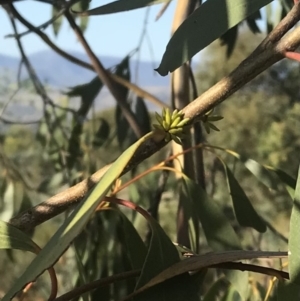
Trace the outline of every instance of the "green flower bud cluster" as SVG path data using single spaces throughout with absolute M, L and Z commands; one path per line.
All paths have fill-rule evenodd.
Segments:
M 154 128 L 158 131 L 164 134 L 164 140 L 167 142 L 174 140 L 176 143 L 181 144 L 181 139 L 185 137 L 185 132 L 186 128 L 185 127 L 189 121 L 191 119 L 187 118 L 184 118 L 184 114 L 183 112 L 176 109 L 171 113 L 169 109 L 165 107 L 162 111 L 162 115 L 155 113 L 158 124 L 153 124 Z
M 210 122 L 215 122 L 223 119 L 223 117 L 218 115 L 212 115 L 214 108 L 213 108 L 203 116 L 200 119 L 203 123 L 205 129 L 208 134 L 210 133 L 211 129 L 215 131 L 220 131 L 219 128 L 218 128 L 212 123 Z

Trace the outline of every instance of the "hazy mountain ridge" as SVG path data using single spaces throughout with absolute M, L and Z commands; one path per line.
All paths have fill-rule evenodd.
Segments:
M 85 83 L 92 79 L 95 75 L 95 73 L 77 65 L 65 59 L 56 53 L 50 50 L 44 50 L 46 51 L 41 51 L 28 56 L 29 59 L 41 80 L 54 87 L 63 88 Z M 132 79 L 135 80 L 138 71 L 138 84 L 145 86 L 167 86 L 169 82 L 168 77 L 161 77 L 158 73 L 154 71 L 154 68 L 158 66 L 158 62 L 150 62 L 140 61 L 138 64 L 138 69 L 136 68 L 137 64 L 137 60 L 131 60 L 130 64 L 131 66 Z M 18 71 L 20 59 L 18 58 L 0 54 L 0 68 L 9 70 Z M 100 58 L 103 65 L 107 68 L 114 66 L 121 62 L 122 58 L 106 56 L 101 56 Z M 69 51 L 70 54 L 86 62 L 90 62 L 85 54 L 79 52 Z M 22 77 L 27 77 L 26 69 L 22 68 Z
M 97 74 L 70 62 L 52 51 L 42 51 L 28 56 L 28 57 L 41 81 L 46 83 L 50 88 L 49 95 L 55 102 L 59 102 L 63 95 L 61 92 L 67 91 L 69 87 L 89 82 Z M 168 101 L 169 95 L 169 78 L 159 76 L 153 69 L 158 66 L 158 63 L 139 61 L 137 70 L 137 61 L 131 60 L 131 73 L 133 81 L 138 77 L 137 84 L 163 101 Z M 33 91 L 32 93 L 25 90 L 16 94 L 10 102 L 5 114 L 5 116 L 13 120 L 19 119 L 23 121 L 32 120 L 41 117 L 42 107 L 42 102 L 40 97 Z M 13 57 L 0 54 L 0 75 L 4 76 L 1 86 L 3 91 L 0 91 L 0 105 L 6 102 L 13 92 L 4 91 L 12 88 L 7 88 L 9 84 L 17 82 L 17 74 L 19 67 L 20 59 Z M 115 105 L 115 101 L 109 92 L 107 88 L 104 87 L 95 100 L 96 110 L 107 108 Z M 113 67 L 122 61 L 122 58 L 110 57 L 101 56 L 101 61 L 106 68 Z M 77 52 L 71 52 L 72 55 L 87 62 L 89 61 L 84 54 Z M 21 78 L 26 79 L 28 75 L 23 65 L 21 74 Z M 72 98 L 70 105 L 75 108 L 78 106 L 78 101 Z M 157 109 L 157 107 L 146 101 L 146 103 L 150 110 Z

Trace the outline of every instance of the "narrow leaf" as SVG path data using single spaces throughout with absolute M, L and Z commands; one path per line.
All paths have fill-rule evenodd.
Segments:
M 172 72 L 194 56 L 197 53 L 218 38 L 228 30 L 242 21 L 259 9 L 272 1 L 273 0 L 207 0 L 185 20 L 173 35 L 167 46 L 160 65 L 157 70 L 160 75 L 165 76 L 170 72 Z
M 237 249 L 241 249 L 240 241 L 233 229 L 228 220 L 221 210 L 213 200 L 209 198 L 209 197 L 200 185 L 198 185 L 189 178 L 185 177 L 184 180 L 183 191 L 189 198 L 193 203 L 193 205 L 198 215 L 202 225 L 207 241 L 211 248 L 216 251 Z
M 52 23 L 53 31 L 54 31 L 54 35 L 57 36 L 61 27 L 63 21 L 63 17 L 61 16 L 59 17 Z M 56 7 L 53 4 L 52 9 L 52 17 L 54 17 L 58 14 L 60 10 Z
M 229 288 L 226 293 L 221 300 L 224 301 L 242 301 L 241 297 L 240 296 L 236 290 L 233 286 L 229 286 Z
M 101 118 L 101 123 L 96 133 L 94 138 L 93 145 L 97 147 L 101 147 L 107 140 L 109 136 L 110 132 L 110 128 L 109 124 L 105 119 Z
M 151 125 L 150 116 L 147 108 L 145 103 L 143 99 L 139 97 L 137 97 L 135 108 L 136 117 L 140 127 L 142 129 L 143 133 L 147 133 L 147 132 L 151 131 Z
M 86 199 L 81 202 L 60 227 L 41 251 L 34 259 L 25 271 L 15 282 L 7 294 L 3 297 L 2 301 L 8 301 L 28 283 L 33 280 L 49 267 L 53 265 L 74 239 L 81 231 L 98 205 L 109 190 L 114 182 L 121 174 L 123 170 L 139 146 L 152 136 L 153 132 L 143 137 L 125 151 L 113 164 L 104 175 Z
M 147 249 L 144 243 L 131 222 L 128 219 L 125 214 L 123 214 L 120 210 L 116 211 L 121 215 L 122 219 L 122 223 L 124 240 L 126 245 L 128 257 L 129 257 L 132 265 L 133 270 L 134 269 L 141 269 L 144 263 L 147 253 Z
M 238 250 L 236 251 L 212 252 L 201 255 L 191 257 L 181 261 L 175 264 L 168 268 L 152 279 L 146 285 L 139 289 L 139 291 L 143 291 L 151 287 L 167 280 L 173 277 L 192 271 L 196 271 L 210 267 L 225 262 L 237 261 L 254 259 L 265 258 L 287 258 L 287 252 L 276 252 L 254 251 Z
M 37 253 L 38 249 L 36 245 L 31 239 L 29 236 L 28 236 L 23 232 L 7 223 L 3 221 L 0 221 L 0 249 L 16 249 Z
M 282 280 L 280 281 L 278 281 L 277 289 L 276 293 L 277 297 L 276 301 L 299 301 L 300 295 L 300 286 L 291 282 L 292 281 Z
M 289 272 L 291 281 L 296 283 L 300 286 L 300 253 L 299 249 L 300 245 L 300 163 L 299 165 L 298 177 L 296 186 L 294 199 L 294 203 L 292 211 L 290 223 L 289 246 Z
M 262 233 L 267 229 L 265 224 L 259 215 L 258 215 L 244 191 L 236 179 L 231 171 L 225 163 L 226 162 L 222 162 L 223 164 L 227 179 L 228 187 L 233 204 L 235 213 L 237 220 L 241 226 L 247 227 L 251 227 Z
M 136 9 L 141 8 L 148 6 L 157 4 L 170 1 L 171 0 L 117 0 L 119 1 L 114 1 L 105 5 L 92 9 L 86 12 L 80 13 L 78 14 L 83 15 L 90 15 L 88 16 L 95 15 L 111 14 L 113 13 L 122 12 Z

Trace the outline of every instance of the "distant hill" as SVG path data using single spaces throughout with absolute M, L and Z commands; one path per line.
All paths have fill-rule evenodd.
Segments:
M 49 95 L 54 101 L 59 101 L 61 91 L 66 91 L 68 87 L 89 82 L 96 74 L 64 59 L 54 52 L 50 51 L 43 51 L 33 54 L 28 57 L 41 81 L 51 87 Z M 157 97 L 164 101 L 168 102 L 170 92 L 169 85 L 169 78 L 159 76 L 153 69 L 158 66 L 158 63 L 144 62 L 131 61 L 131 68 L 132 80 Z M 40 97 L 34 93 L 26 93 L 22 92 L 16 94 L 10 102 L 9 106 L 6 111 L 5 116 L 15 120 L 19 119 L 23 121 L 32 120 L 40 117 L 42 113 L 42 103 Z M 0 54 L 0 74 L 5 75 L 5 79 L 0 83 L 0 87 L 7 87 L 7 77 L 9 82 L 15 82 L 17 79 L 17 75 L 20 59 Z M 115 101 L 107 89 L 108 88 L 104 88 L 95 100 L 96 110 L 99 110 L 111 107 L 115 105 Z M 106 68 L 114 66 L 121 62 L 122 58 L 103 56 L 100 60 Z M 6 103 L 8 95 L 4 90 L 0 92 L 0 109 L 2 103 Z M 84 54 L 77 52 L 71 52 L 72 55 L 85 61 L 88 62 L 87 58 Z M 24 67 L 22 67 L 21 78 L 29 78 Z M 76 108 L 78 102 L 73 98 L 71 102 L 72 107 Z M 150 110 L 157 109 L 153 104 L 146 102 Z M 138 81 L 135 80 L 138 73 Z
M 51 50 L 46 51 L 41 51 L 28 56 L 38 75 L 42 81 L 54 87 L 60 88 L 64 88 L 88 82 L 96 75 L 93 72 L 74 64 L 63 58 Z M 169 81 L 168 77 L 162 77 L 158 74 L 153 69 L 159 65 L 156 63 L 141 61 L 138 64 L 138 68 L 136 71 L 137 61 L 132 60 L 131 65 L 132 78 L 135 80 L 137 71 L 138 73 L 138 83 L 143 86 L 152 86 L 150 87 L 158 86 L 160 87 L 168 85 Z M 20 59 L 0 54 L 0 67 L 2 70 L 7 70 L 17 72 L 20 60 Z M 101 61 L 106 68 L 114 66 L 121 62 L 122 58 L 111 57 L 107 56 L 101 56 Z M 71 50 L 70 54 L 84 61 L 90 62 L 85 54 L 78 52 L 72 52 Z M 22 71 L 22 77 L 27 77 L 26 71 Z

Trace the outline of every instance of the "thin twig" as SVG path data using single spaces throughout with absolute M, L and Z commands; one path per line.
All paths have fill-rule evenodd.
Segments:
M 36 29 L 41 30 L 45 30 L 48 26 L 52 24 L 60 17 L 72 6 L 81 0 L 70 0 L 72 1 L 64 2 L 60 2 L 60 5 L 63 4 L 65 5 L 50 19 L 42 24 L 35 27 Z M 32 32 L 30 29 L 22 33 L 19 33 L 18 36 L 20 38 L 25 36 L 26 35 L 31 33 Z M 17 36 L 15 35 L 10 35 L 10 36 L 15 38 Z
M 156 16 L 155 21 L 158 21 L 165 12 L 169 6 L 171 2 L 171 0 L 170 0 L 165 3 L 163 5 L 161 9 Z
M 105 84 L 110 92 L 116 100 L 121 109 L 124 116 L 127 120 L 131 127 L 137 138 L 141 137 L 145 134 L 141 128 L 138 123 L 137 118 L 124 98 L 120 89 L 119 85 L 112 79 L 110 75 L 107 71 L 103 66 L 100 61 L 94 53 L 87 42 L 81 30 L 76 23 L 74 19 L 69 11 L 65 12 L 65 16 L 77 37 L 79 41 L 82 45 L 91 61 L 94 68 L 101 81 Z
M 52 42 L 46 34 L 34 26 L 19 14 L 19 13 L 13 6 L 9 9 L 14 16 L 19 21 L 32 32 L 41 38 L 51 49 L 64 58 L 75 64 L 84 68 L 95 72 L 94 68 L 92 65 L 77 58 L 64 51 Z M 136 95 L 147 100 L 160 107 L 167 107 L 168 105 L 150 93 L 136 85 L 126 80 L 121 77 L 111 73 L 110 74 L 113 80 L 122 85 L 133 91 Z M 15 37 L 14 33 L 13 35 L 8 35 L 5 37 Z

